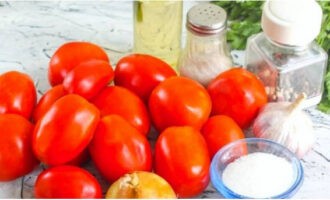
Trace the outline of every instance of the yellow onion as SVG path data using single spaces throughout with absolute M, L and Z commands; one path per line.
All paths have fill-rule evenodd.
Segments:
M 155 173 L 142 171 L 137 171 L 139 172 L 134 172 L 130 174 L 126 174 L 113 183 L 108 190 L 106 194 L 106 198 L 164 198 L 176 198 L 176 195 L 174 191 L 167 181 Z

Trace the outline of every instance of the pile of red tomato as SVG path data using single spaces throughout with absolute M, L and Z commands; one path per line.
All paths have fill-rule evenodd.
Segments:
M 96 168 L 105 179 L 111 183 L 128 173 L 139 171 L 148 171 L 157 174 L 168 182 L 178 197 L 193 197 L 201 193 L 209 183 L 209 169 L 211 157 L 225 144 L 244 137 L 243 129 L 248 127 L 256 116 L 260 107 L 267 103 L 267 98 L 263 85 L 252 73 L 240 68 L 235 68 L 220 74 L 205 88 L 194 80 L 178 76 L 170 66 L 161 60 L 150 55 L 132 54 L 121 58 L 114 71 L 107 55 L 101 47 L 87 42 L 70 42 L 59 47 L 50 60 L 48 78 L 52 87 L 37 101 L 36 89 L 29 75 L 20 72 L 12 71 L 0 75 L 0 181 L 8 181 L 30 173 L 40 162 L 49 167 L 38 176 L 35 185 L 35 196 L 43 198 L 102 198 L 101 188 L 95 177 L 79 166 L 90 157 Z M 152 148 L 147 138 L 151 125 L 157 130 L 158 136 L 154 147 Z

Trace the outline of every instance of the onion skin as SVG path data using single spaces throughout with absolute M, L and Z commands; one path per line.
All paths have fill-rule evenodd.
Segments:
M 106 194 L 106 198 L 119 198 L 123 199 L 132 198 L 154 198 L 152 199 L 161 198 L 170 198 L 172 199 L 177 197 L 174 191 L 167 181 L 155 173 L 142 171 L 137 171 L 139 172 L 134 172 L 130 174 L 126 174 L 113 183 L 108 190 Z

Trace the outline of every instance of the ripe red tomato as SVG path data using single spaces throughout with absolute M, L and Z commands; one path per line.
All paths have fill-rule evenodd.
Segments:
M 161 176 L 169 182 L 177 194 L 181 198 L 188 198 L 193 197 L 203 192 L 209 183 L 209 175 L 210 159 L 206 143 L 200 132 L 193 128 L 188 126 L 183 127 L 169 127 L 162 132 L 156 142 L 155 147 L 155 172 Z
M 99 109 L 101 112 L 101 116 L 105 116 L 111 114 L 117 114 L 121 116 L 125 119 L 139 131 L 144 135 L 148 134 L 150 127 L 150 122 L 149 115 L 147 109 L 145 105 L 140 98 L 133 93 L 127 89 L 119 86 L 109 86 L 100 92 L 92 101 Z
M 90 160 L 90 157 L 89 153 L 88 148 L 85 148 L 80 154 L 71 160 L 64 164 L 65 165 L 71 165 L 78 166 L 82 165 L 86 163 Z
M 183 126 L 187 125 L 192 126 L 199 130 L 208 118 L 211 111 L 211 101 L 209 96 L 207 92 L 204 87 L 195 81 L 184 77 L 170 77 L 158 85 L 152 92 L 149 99 L 149 108 L 152 119 L 157 130 L 161 131 L 168 127 L 173 126 Z
M 13 114 L 0 114 L 0 181 L 8 181 L 13 180 L 19 177 L 27 174 L 33 170 L 39 163 L 39 162 L 35 157 L 32 150 L 32 146 L 31 137 L 32 139 L 33 126 L 28 120 L 23 117 L 19 115 Z
M 88 145 L 92 138 L 95 130 L 99 121 L 99 110 L 82 97 L 73 94 L 69 94 L 56 101 L 42 117 L 37 123 L 33 135 L 32 141 L 35 154 L 41 161 L 48 165 L 54 166 L 66 163 L 77 157 Z
M 67 165 L 80 166 L 85 164 L 90 160 L 90 156 L 89 153 L 88 148 L 85 148 L 83 151 L 71 160 L 68 161 L 60 165 Z M 54 167 L 53 165 L 49 165 L 46 167 Z M 59 166 L 57 165 L 56 165 L 54 166 Z
M 66 92 L 65 92 L 62 84 L 55 86 L 48 90 L 41 98 L 35 108 L 32 115 L 34 123 L 35 122 L 37 122 L 49 109 L 53 103 L 54 103 L 60 98 L 66 95 Z
M 125 174 L 137 171 L 151 171 L 152 167 L 152 157 L 151 148 L 148 140 L 123 118 L 118 115 L 109 115 L 102 118 L 95 133 L 94 137 L 89 146 L 90 153 L 91 157 L 94 162 L 97 169 L 109 182 L 113 182 Z
M 109 58 L 103 49 L 99 46 L 95 44 L 87 42 L 68 42 L 58 48 L 51 58 L 50 60 L 48 72 L 48 78 L 51 85 L 54 86 L 62 83 L 65 77 L 71 70 L 82 62 L 87 61 L 93 59 L 103 60 L 109 63 Z
M 64 88 L 68 93 L 72 93 L 77 94 L 87 99 L 91 99 L 93 97 L 97 94 L 112 81 L 114 77 L 114 73 L 112 68 L 108 62 L 101 60 L 90 60 L 81 63 L 68 73 L 64 79 L 63 84 Z
M 116 65 L 115 74 L 115 84 L 126 88 L 130 90 L 140 97 L 143 101 L 147 103 L 151 92 L 159 83 L 163 81 L 167 78 L 172 76 L 176 76 L 176 72 L 172 69 L 170 65 L 160 59 L 150 55 L 142 54 L 131 54 L 120 59 Z
M 28 119 L 30 118 L 37 100 L 36 91 L 34 84 L 31 78 L 26 74 L 16 71 L 8 71 L 10 72 L 3 73 L 0 77 L 0 114 L 9 113 L 18 114 Z
M 223 115 L 217 115 L 209 118 L 207 122 L 204 125 L 201 131 L 204 137 L 208 147 L 211 159 L 212 157 L 213 159 L 214 154 L 225 145 L 236 140 L 242 139 L 245 138 L 244 132 L 242 130 L 237 124 L 234 120 L 227 116 Z
M 230 117 L 235 120 L 238 125 L 242 128 L 247 128 L 252 122 L 258 113 L 260 108 L 267 103 L 267 97 L 265 89 L 261 81 L 252 73 L 242 68 L 234 68 L 220 74 L 209 84 L 207 88 L 212 100 L 212 115 L 226 115 Z
M 63 165 L 50 168 L 42 172 L 37 178 L 34 188 L 36 198 L 91 198 L 102 198 L 102 192 L 101 187 L 96 178 L 87 171 L 81 168 L 67 165 Z

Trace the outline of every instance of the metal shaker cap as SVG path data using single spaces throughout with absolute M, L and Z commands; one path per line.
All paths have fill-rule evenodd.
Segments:
M 227 15 L 226 11 L 222 8 L 216 5 L 209 3 L 202 3 L 192 7 L 188 12 L 187 15 L 187 21 L 186 25 L 188 30 L 192 31 L 199 34 L 211 35 L 219 33 L 226 28 L 227 20 Z

